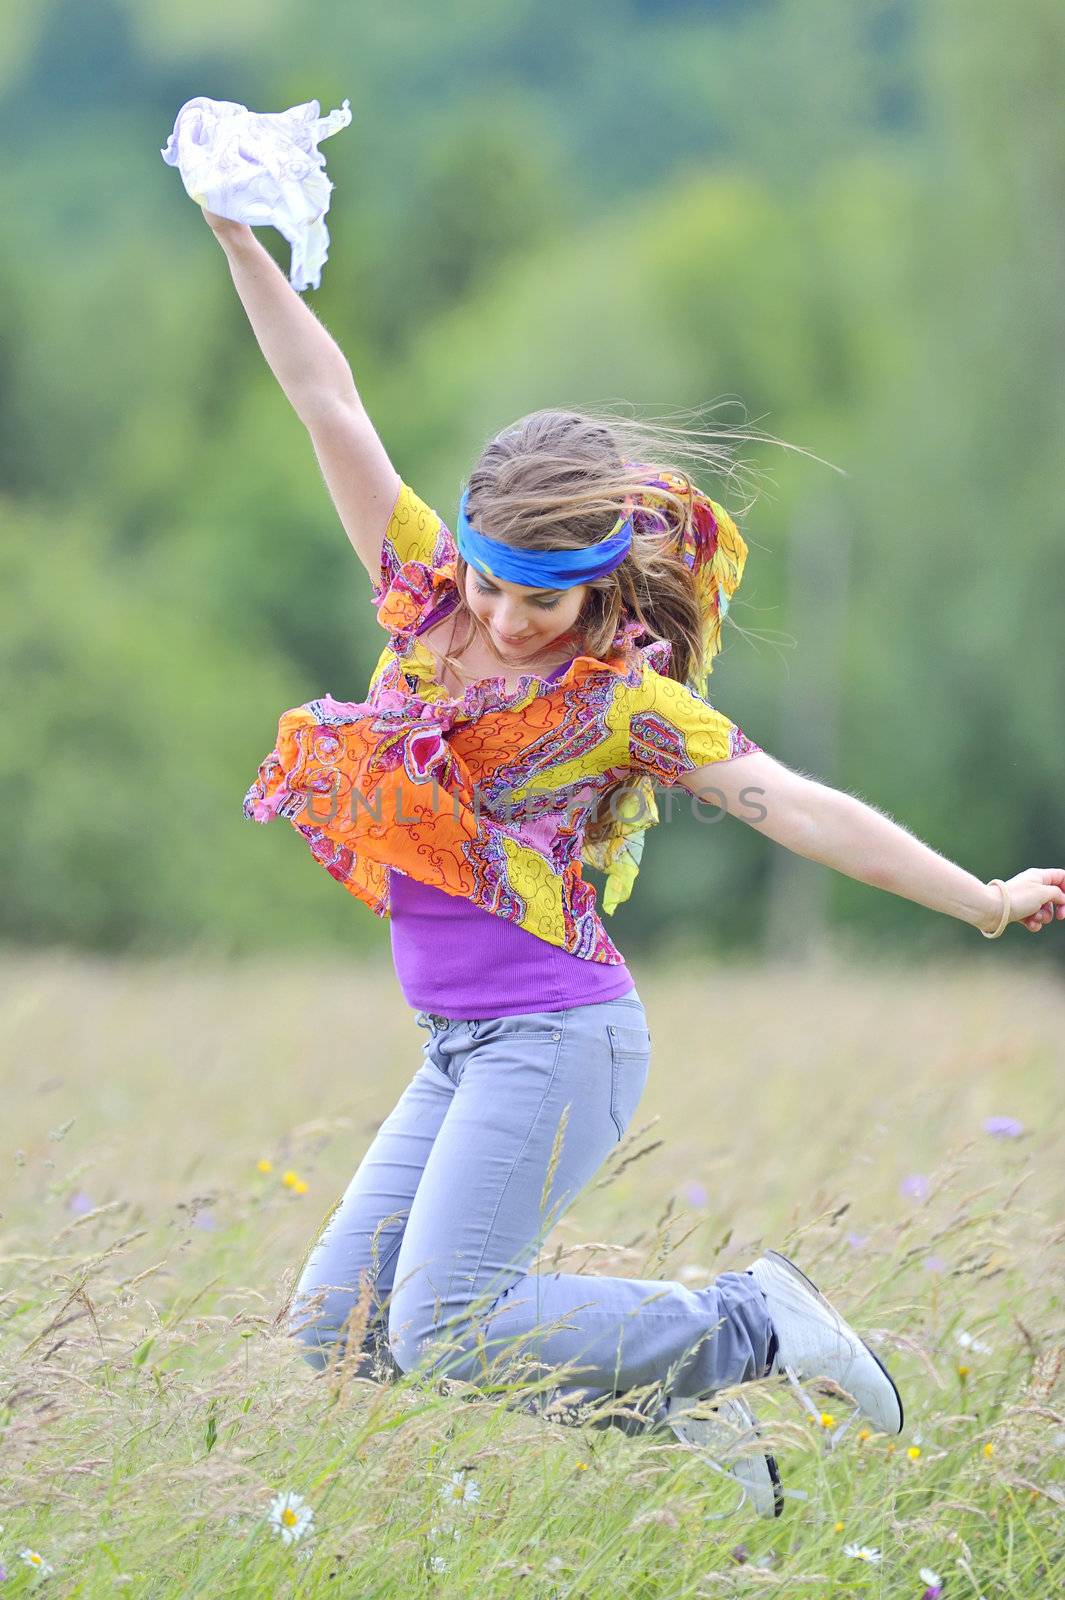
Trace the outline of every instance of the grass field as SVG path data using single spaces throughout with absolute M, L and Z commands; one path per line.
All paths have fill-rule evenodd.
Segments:
M 420 1060 L 423 1039 L 388 967 L 121 963 L 8 953 L 0 986 L 5 1085 L 0 1394 L 4 1444 L 0 1547 L 6 1594 L 173 1596 L 402 1595 L 922 1597 L 935 1573 L 947 1598 L 1065 1594 L 1063 1081 L 1065 996 L 1054 977 L 1032 973 L 1018 932 L 1014 944 L 968 966 L 868 967 L 636 969 L 654 1044 L 644 1101 L 615 1155 L 546 1239 L 541 1266 L 700 1283 L 774 1245 L 792 1255 L 866 1335 L 897 1376 L 908 1424 L 898 1441 L 837 1430 L 847 1412 L 823 1392 L 824 1425 L 776 1382 L 745 1387 L 775 1446 L 790 1499 L 776 1523 L 737 1509 L 733 1485 L 680 1443 L 528 1416 L 459 1386 L 314 1373 L 279 1326 L 298 1261 Z M 268 1512 L 290 1490 L 304 1500 L 284 1533 Z

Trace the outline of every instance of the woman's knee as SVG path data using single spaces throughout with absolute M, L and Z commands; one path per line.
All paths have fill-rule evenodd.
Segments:
M 338 1342 L 339 1330 L 332 1319 L 326 1313 L 321 1294 L 302 1295 L 297 1293 L 287 1311 L 285 1321 L 286 1332 L 301 1348 L 301 1352 L 311 1365 L 320 1371 L 327 1364 L 330 1354 Z
M 429 1370 L 441 1360 L 445 1348 L 440 1332 L 433 1321 L 431 1300 L 428 1306 L 420 1295 L 403 1292 L 393 1296 L 388 1309 L 387 1324 L 387 1340 L 389 1352 L 399 1370 L 405 1374 L 419 1366 Z
M 487 1309 L 487 1303 L 473 1302 L 465 1306 L 454 1296 L 443 1306 L 431 1285 L 427 1288 L 412 1284 L 393 1294 L 387 1312 L 387 1344 L 391 1357 L 400 1372 L 408 1373 L 417 1368 L 427 1375 L 467 1378 L 473 1360 L 471 1352 L 478 1339 L 477 1327 Z
M 394 1305 L 389 1308 L 387 1327 L 387 1344 L 392 1359 L 401 1373 L 408 1373 L 424 1360 L 425 1352 L 421 1345 L 425 1334 L 415 1325 L 421 1319 L 404 1318 L 398 1305 Z
M 314 1370 L 323 1370 L 332 1361 L 345 1359 L 350 1375 L 394 1383 L 402 1373 L 386 1342 L 382 1315 L 378 1312 L 360 1325 L 360 1318 L 354 1313 L 357 1301 L 348 1297 L 343 1306 L 338 1306 L 335 1299 L 319 1305 L 320 1296 L 297 1297 L 289 1309 L 286 1320 L 287 1333 L 301 1348 L 301 1353 Z M 360 1348 L 347 1359 L 351 1337 L 358 1337 Z
M 309 1335 L 306 1329 L 294 1330 L 290 1327 L 289 1331 L 301 1348 L 300 1352 L 311 1367 L 317 1371 L 324 1371 L 336 1349 L 335 1341 L 323 1341 L 315 1334 Z

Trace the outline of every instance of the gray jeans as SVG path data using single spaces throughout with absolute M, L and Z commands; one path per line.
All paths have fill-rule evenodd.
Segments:
M 666 1398 L 704 1396 L 764 1373 L 771 1328 L 764 1296 L 748 1272 L 725 1272 L 699 1290 L 664 1281 L 528 1270 L 546 1236 L 621 1140 L 637 1108 L 648 1074 L 650 1039 L 642 1000 L 634 990 L 612 1001 L 486 1020 L 450 1020 L 420 1011 L 415 1019 L 428 1030 L 423 1062 L 377 1133 L 342 1197 L 308 1252 L 294 1293 L 289 1324 L 313 1366 L 325 1367 L 331 1348 L 345 1348 L 346 1323 L 366 1274 L 372 1307 L 355 1370 L 366 1376 L 395 1377 L 397 1369 L 460 1379 L 484 1391 L 535 1381 L 534 1399 L 518 1408 L 635 1432 L 660 1427 Z M 638 1395 L 611 1412 L 611 1403 L 635 1388 Z

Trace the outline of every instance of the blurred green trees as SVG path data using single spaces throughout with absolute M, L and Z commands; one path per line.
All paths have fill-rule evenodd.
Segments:
M 377 946 L 385 931 L 317 866 L 291 828 L 250 826 L 240 803 L 285 709 L 324 692 L 359 699 L 384 638 L 303 430 L 261 359 L 217 245 L 160 153 L 181 102 L 200 93 L 274 109 L 316 96 L 325 110 L 351 97 L 353 125 L 327 144 L 332 251 L 313 305 L 342 346 L 398 470 L 451 522 L 462 476 L 488 433 L 537 405 L 618 402 L 656 410 L 740 396 L 753 420 L 846 470 L 764 447 L 747 454 L 769 477 L 743 528 L 752 550 L 734 616 L 766 641 L 731 638 L 714 674 L 714 700 L 779 759 L 864 796 L 981 877 L 1061 861 L 1064 832 L 1057 736 L 1065 690 L 1060 648 L 1065 307 L 1065 15 L 1049 0 L 1024 0 L 1009 13 L 986 4 L 763 0 L 746 6 L 495 4 L 361 8 L 113 0 L 88 8 L 53 0 L 6 29 L 0 56 L 0 129 L 18 155 L 0 173 L 10 247 L 0 268 L 0 492 L 3 514 L 0 662 L 8 727 L 0 764 L 15 815 L 0 844 L 5 940 L 125 949 Z M 680 820 L 652 835 L 638 892 L 610 929 L 633 954 L 667 940 L 744 947 L 763 936 L 775 848 L 727 817 L 711 828 Z M 973 942 L 970 930 L 830 874 L 834 917 L 917 945 Z M 803 528 L 802 551 L 847 563 L 843 636 L 835 659 L 818 655 L 816 600 L 799 608 L 789 550 Z M 261 234 L 287 269 L 284 241 Z

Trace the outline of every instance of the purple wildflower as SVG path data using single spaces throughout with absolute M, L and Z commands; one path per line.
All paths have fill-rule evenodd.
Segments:
M 76 1214 L 81 1215 L 93 1209 L 94 1203 L 91 1197 L 84 1191 L 77 1190 L 70 1197 L 67 1203 L 68 1209 Z
M 846 1237 L 846 1241 L 851 1248 L 855 1250 L 859 1250 L 863 1248 L 868 1241 L 869 1235 L 852 1231 L 847 1233 Z
M 905 1196 L 916 1199 L 923 1199 L 927 1197 L 930 1189 L 928 1179 L 922 1174 L 915 1173 L 907 1176 L 900 1182 L 900 1192 Z
M 925 1258 L 924 1265 L 925 1270 L 934 1273 L 940 1273 L 946 1270 L 947 1264 L 946 1260 L 941 1256 L 937 1254 L 932 1254 Z
M 1023 1124 L 1015 1118 L 1006 1116 L 997 1116 L 984 1119 L 983 1126 L 985 1132 L 993 1136 L 1015 1138 L 1020 1136 L 1023 1132 Z
M 683 1192 L 685 1200 L 692 1206 L 705 1206 L 708 1201 L 707 1191 L 703 1185 L 696 1181 L 691 1181 L 684 1186 Z

